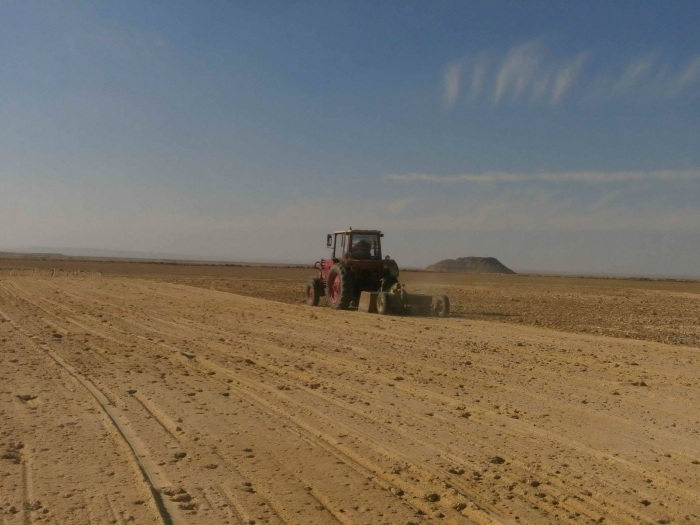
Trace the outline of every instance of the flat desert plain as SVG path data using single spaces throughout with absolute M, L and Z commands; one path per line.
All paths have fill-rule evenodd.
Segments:
M 59 524 L 331 524 L 700 523 L 700 287 L 699 283 L 508 276 L 464 276 L 405 273 L 410 290 L 448 293 L 456 315 L 447 319 L 388 317 L 302 305 L 301 287 L 312 271 L 304 268 L 247 268 L 117 264 L 2 261 L 0 273 L 0 524 L 54 523 Z

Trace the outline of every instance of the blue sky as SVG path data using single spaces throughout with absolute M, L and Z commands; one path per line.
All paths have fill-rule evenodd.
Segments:
M 147 252 L 244 260 L 312 261 L 322 256 L 324 231 L 349 226 L 385 229 L 387 247 L 403 266 L 422 266 L 443 258 L 471 255 L 495 256 L 516 270 L 700 275 L 700 43 L 698 2 L 262 2 L 5 2 L 0 4 L 0 222 L 0 250 L 38 247 Z

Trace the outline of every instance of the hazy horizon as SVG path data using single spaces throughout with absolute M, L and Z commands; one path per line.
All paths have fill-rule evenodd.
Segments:
M 109 258 L 139 261 L 158 260 L 179 262 L 235 264 L 293 265 L 312 266 L 315 261 L 300 260 L 267 259 L 269 260 L 208 256 L 204 256 L 170 253 L 127 251 L 103 249 L 47 247 L 17 247 L 12 249 L 0 249 L 0 254 L 5 253 L 24 255 L 60 255 L 69 257 L 104 258 Z M 499 261 L 519 274 L 539 274 L 568 276 L 615 277 L 673 279 L 683 279 L 700 280 L 700 274 L 671 274 L 629 273 L 578 271 L 569 272 L 534 268 L 520 268 L 509 266 L 505 261 Z M 429 265 L 419 266 L 411 266 L 399 265 L 405 270 L 422 270 Z M 488 255 L 464 255 L 450 258 L 454 259 L 460 257 L 492 257 Z
M 163 3 L 78 1 L 67 4 L 28 2 L 4 4 L 0 23 L 0 225 L 0 250 L 36 246 L 123 252 L 166 253 L 211 259 L 314 262 L 325 253 L 324 234 L 347 227 L 381 229 L 386 233 L 384 250 L 406 267 L 423 267 L 444 258 L 491 255 L 515 270 L 584 274 L 699 276 L 700 267 L 700 34 L 697 30 L 697 3 L 584 2 L 388 3 L 363 2 Z

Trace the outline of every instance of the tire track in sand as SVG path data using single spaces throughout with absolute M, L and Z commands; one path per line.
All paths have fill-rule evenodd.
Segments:
M 579 513 L 588 514 L 591 519 L 599 518 L 602 513 L 622 522 L 635 523 L 635 518 L 625 517 L 623 513 L 629 513 L 632 517 L 639 511 L 621 502 L 608 499 L 596 500 L 596 498 L 588 499 L 587 504 L 582 502 L 576 493 L 566 489 L 560 486 L 558 491 L 554 491 L 559 502 L 569 500 L 575 499 L 580 501 L 572 501 L 572 510 Z M 588 453 L 592 453 L 594 457 L 610 459 L 615 462 L 621 462 L 617 458 L 595 452 L 594 450 L 577 444 L 574 449 Z M 541 508 L 544 504 L 543 501 L 531 496 L 523 499 L 528 503 L 533 504 L 537 503 Z M 611 488 L 617 488 L 614 484 L 610 484 L 603 479 L 594 478 L 596 482 L 603 485 L 607 485 Z M 533 475 L 537 474 L 532 471 L 523 463 L 518 467 Z M 621 510 L 617 513 L 611 508 L 611 503 L 617 504 Z M 566 444 L 571 445 L 572 440 L 568 439 L 562 439 Z M 688 497 L 692 494 L 682 488 L 680 490 L 684 492 Z M 641 470 L 633 469 L 635 474 L 643 474 Z M 558 510 L 553 507 L 549 507 L 550 512 Z M 526 435 L 524 432 L 518 434 Z
M 403 502 L 423 514 L 431 514 L 432 508 L 423 499 L 424 494 L 409 483 L 384 471 L 383 467 L 345 447 L 340 448 L 328 433 L 310 425 L 287 411 L 262 398 L 259 394 L 270 394 L 296 406 L 301 409 L 313 412 L 322 419 L 326 419 L 325 415 L 277 392 L 274 388 L 268 387 L 250 379 L 245 379 L 227 369 L 206 360 L 206 364 L 200 361 L 200 368 L 187 358 L 180 357 L 180 352 L 175 348 L 160 342 L 159 346 L 166 347 L 177 354 L 176 358 L 188 367 L 199 372 L 204 376 L 210 377 L 205 370 L 213 370 L 242 382 L 246 388 L 214 378 L 255 404 L 262 410 L 272 416 L 280 417 L 289 424 L 294 425 L 295 433 L 334 456 L 361 475 L 371 480 L 380 490 L 388 490 L 399 494 L 403 491 L 414 496 L 413 502 L 400 498 Z M 491 506 L 484 498 L 470 490 L 466 493 L 480 504 L 475 507 L 455 511 L 448 505 L 442 508 L 448 515 L 444 517 L 448 523 L 464 523 L 464 517 L 478 524 L 489 525 L 500 523 L 514 523 L 509 517 L 493 515 Z M 380 446 L 366 435 L 360 435 L 357 430 L 341 424 L 336 421 L 336 425 L 342 427 L 345 432 L 355 434 L 365 442 L 366 446 L 380 454 L 408 460 L 419 475 L 424 479 L 441 480 L 441 473 L 427 466 L 419 458 L 404 454 L 392 447 L 384 445 Z M 330 510 L 334 510 L 333 514 L 340 523 L 346 523 L 347 519 L 322 491 L 313 490 L 310 494 Z M 308 480 L 302 480 L 306 485 Z
M 340 408 L 337 418 L 353 426 L 359 424 L 359 430 L 366 432 L 364 443 L 357 443 L 351 438 L 346 445 L 351 450 L 359 444 L 361 448 L 369 443 L 392 445 L 399 451 L 413 453 L 425 449 L 425 438 L 429 444 L 438 445 L 443 453 L 447 452 L 441 459 L 432 459 L 430 466 L 441 471 L 448 467 L 440 460 L 450 458 L 470 457 L 473 449 L 480 463 L 488 462 L 488 453 L 493 447 L 479 445 L 488 443 L 485 439 L 505 444 L 507 440 L 511 441 L 503 450 L 508 453 L 503 456 L 512 457 L 516 449 L 522 450 L 524 446 L 534 449 L 529 454 L 523 454 L 522 475 L 529 473 L 543 483 L 541 487 L 534 491 L 530 488 L 528 479 L 523 479 L 514 493 L 516 500 L 522 496 L 527 502 L 537 502 L 537 505 L 531 513 L 519 514 L 525 522 L 567 522 L 566 516 L 552 514 L 552 508 L 543 501 L 538 503 L 533 492 L 547 493 L 547 503 L 555 497 L 560 500 L 569 499 L 568 509 L 576 509 L 582 516 L 569 516 L 574 521 L 587 521 L 586 512 L 582 507 L 616 504 L 622 513 L 629 513 L 626 518 L 611 509 L 604 509 L 607 521 L 618 523 L 633 522 L 633 523 L 654 522 L 666 516 L 673 521 L 682 520 L 685 514 L 694 517 L 694 512 L 697 513 L 697 497 L 689 497 L 688 491 L 697 495 L 698 477 L 690 464 L 695 455 L 687 447 L 673 448 L 673 439 L 669 439 L 669 433 L 679 432 L 679 437 L 692 444 L 694 437 L 691 435 L 697 431 L 694 424 L 680 419 L 676 430 L 663 431 L 670 428 L 680 413 L 692 416 L 697 412 L 668 410 L 661 404 L 670 394 L 676 395 L 676 399 L 692 401 L 695 395 L 691 390 L 682 390 L 668 382 L 679 372 L 678 367 L 671 362 L 668 366 L 649 362 L 651 372 L 659 371 L 660 375 L 656 383 L 667 385 L 666 389 L 650 388 L 649 390 L 639 390 L 640 396 L 631 392 L 629 402 L 620 406 L 619 399 L 611 399 L 613 408 L 619 408 L 619 414 L 629 414 L 632 421 L 650 435 L 637 435 L 631 445 L 625 440 L 625 431 L 631 425 L 625 425 L 623 420 L 602 421 L 594 412 L 601 409 L 598 404 L 607 402 L 604 399 L 592 399 L 593 410 L 586 408 L 585 411 L 576 398 L 581 392 L 590 392 L 571 387 L 561 381 L 555 381 L 556 375 L 549 374 L 547 381 L 550 384 L 528 384 L 528 375 L 538 375 L 538 372 L 522 373 L 511 362 L 514 359 L 512 352 L 502 351 L 501 340 L 509 340 L 510 344 L 522 336 L 521 330 L 510 328 L 502 335 L 487 324 L 479 327 L 484 330 L 481 339 L 490 341 L 490 346 L 474 361 L 482 364 L 503 363 L 503 371 L 495 374 L 493 391 L 484 391 L 488 394 L 483 402 L 499 408 L 495 403 L 505 403 L 507 413 L 515 406 L 526 414 L 525 423 L 513 423 L 506 428 L 503 420 L 508 414 L 503 415 L 500 412 L 496 418 L 496 414 L 474 412 L 474 416 L 479 415 L 481 428 L 473 428 L 467 425 L 459 425 L 463 432 L 469 432 L 475 435 L 464 438 L 457 433 L 446 433 L 451 430 L 451 417 L 443 418 L 443 410 L 438 405 L 434 417 L 429 420 L 421 415 L 407 420 L 406 432 L 398 441 L 395 436 L 372 427 L 369 422 L 358 421 L 359 417 L 372 419 L 372 410 L 352 410 L 353 402 L 357 402 L 356 396 L 349 396 L 347 402 L 338 402 L 332 398 L 321 399 L 320 392 L 311 392 L 302 388 L 306 394 L 279 392 L 283 397 L 273 395 L 278 392 L 266 392 L 267 383 L 274 388 L 281 375 L 286 375 L 283 367 L 296 366 L 292 359 L 274 359 L 279 357 L 279 350 L 264 344 L 266 342 L 262 332 L 270 326 L 278 326 L 281 328 L 309 316 L 304 315 L 308 310 L 288 308 L 287 310 L 252 301 L 224 300 L 212 294 L 204 294 L 201 298 L 184 290 L 181 293 L 171 292 L 175 306 L 168 306 L 168 299 L 162 299 L 161 296 L 151 297 L 149 291 L 154 288 L 132 283 L 133 288 L 128 293 L 120 292 L 120 285 L 124 287 L 122 281 L 115 284 L 105 281 L 97 289 L 88 289 L 88 284 L 65 280 L 58 283 L 61 288 L 78 291 L 79 297 L 84 297 L 83 304 L 74 306 L 76 311 L 92 308 L 95 299 L 106 298 L 117 302 L 105 307 L 104 315 L 109 321 L 101 325 L 97 325 L 100 319 L 85 316 L 86 324 L 99 326 L 105 335 L 112 334 L 117 341 L 105 343 L 106 350 L 118 354 L 126 341 L 133 343 L 133 336 L 144 333 L 142 326 L 138 331 L 123 324 L 124 319 L 139 314 L 146 324 L 153 324 L 155 319 L 151 312 L 181 321 L 183 311 L 204 321 L 197 331 L 171 330 L 182 323 L 172 324 L 166 328 L 167 334 L 162 338 L 176 346 L 184 343 L 186 351 L 211 357 L 213 363 L 220 363 L 229 368 L 232 376 L 228 376 L 236 381 L 244 379 L 252 382 L 252 384 L 234 384 L 261 397 L 276 407 L 291 413 L 276 420 L 287 424 L 291 417 L 298 417 L 302 422 L 310 423 L 311 433 L 317 429 L 330 432 L 331 445 L 341 445 L 334 436 L 341 429 L 335 424 L 329 425 L 307 412 L 309 408 L 317 408 L 335 421 L 333 415 Z M 420 337 L 418 327 L 406 326 L 401 334 L 405 341 L 398 345 L 397 352 L 388 352 L 381 363 L 384 374 L 372 374 L 372 378 L 366 383 L 360 380 L 362 371 L 355 366 L 348 378 L 343 380 L 348 388 L 354 386 L 361 399 L 359 401 L 372 401 L 372 406 L 376 407 L 383 394 L 387 401 L 394 401 L 398 396 L 388 396 L 380 391 L 375 398 L 367 398 L 378 385 L 372 384 L 387 376 L 386 365 L 402 363 L 403 356 L 431 359 L 440 366 L 434 367 L 435 383 L 426 386 L 425 376 L 417 375 L 417 382 L 425 387 L 408 388 L 407 382 L 397 389 L 401 393 L 401 401 L 411 401 L 418 391 L 421 401 L 432 402 L 436 406 L 442 397 L 456 386 L 453 384 L 458 378 L 450 373 L 450 367 L 459 367 L 459 363 L 449 359 L 437 362 L 437 352 L 422 352 L 422 346 L 435 343 L 437 351 L 442 349 L 440 343 L 433 341 L 442 337 Z M 564 353 L 556 355 L 554 360 L 545 359 L 539 361 L 534 359 L 539 371 L 541 366 L 547 366 L 545 360 L 550 363 L 554 370 L 558 370 L 562 375 L 577 373 L 573 363 L 577 360 L 576 351 L 581 352 L 579 345 L 588 353 L 591 350 L 602 357 L 594 356 L 597 362 L 606 357 L 614 361 L 621 358 L 616 354 L 622 352 L 626 355 L 636 350 L 646 352 L 629 343 L 604 341 L 605 344 L 598 344 L 596 340 L 580 342 L 553 332 L 542 332 L 542 337 L 548 336 L 548 341 L 561 341 Z M 218 395 L 212 382 L 201 376 L 199 370 L 195 375 L 193 384 L 205 389 L 200 403 L 196 403 L 197 423 L 201 428 L 210 431 L 213 443 L 217 437 L 223 437 L 227 421 L 236 422 L 235 414 L 224 414 L 227 405 L 218 397 L 212 399 L 209 388 L 212 388 L 214 395 Z M 149 359 L 149 354 L 157 349 L 160 337 L 152 339 L 150 344 L 139 344 L 137 349 L 128 352 L 136 352 L 131 363 L 139 363 L 130 367 L 144 376 L 134 376 L 140 384 L 136 385 L 140 391 L 149 391 L 159 404 L 158 396 L 174 391 L 179 393 L 186 387 L 180 381 L 168 381 L 168 384 L 160 384 L 152 388 L 144 388 L 156 378 L 158 371 L 168 372 L 172 359 L 168 359 L 168 365 L 164 362 L 162 367 Z M 552 398 L 562 400 L 556 405 L 559 410 L 571 404 L 576 415 L 556 414 L 557 419 L 551 424 L 548 419 L 543 426 L 539 420 L 536 428 L 527 428 L 528 414 L 537 414 L 537 401 L 541 402 L 547 399 L 545 396 L 533 396 L 539 398 L 535 401 L 522 401 L 517 397 L 517 390 L 526 392 L 544 388 L 556 389 Z M 303 366 L 303 360 L 318 360 L 322 364 L 328 364 L 328 356 L 322 352 L 309 351 L 309 346 L 304 344 L 304 331 L 313 331 L 311 326 L 300 328 L 289 334 L 287 340 L 296 343 L 298 349 L 293 352 L 297 354 L 297 361 Z M 266 416 L 259 411 L 257 403 L 252 403 L 245 393 L 235 390 L 244 400 L 243 411 L 239 417 L 240 421 L 250 422 L 246 428 L 257 428 L 259 432 L 267 430 L 263 422 Z M 257 363 L 265 363 L 265 352 L 271 352 L 273 357 L 267 363 L 270 373 L 262 374 L 244 367 L 240 371 L 236 366 L 240 361 L 230 358 L 239 356 L 255 359 Z M 471 341 L 471 332 L 459 331 L 454 322 L 445 327 L 446 339 L 450 339 L 444 350 L 461 349 L 457 346 L 463 336 Z M 498 484 L 484 478 L 483 483 L 479 484 L 482 480 L 464 480 L 481 495 L 487 497 L 496 485 L 504 485 L 510 475 L 502 477 Z M 611 438 L 601 439 L 589 430 L 582 429 L 578 435 L 577 428 L 582 426 L 581 423 L 601 424 L 601 428 L 610 426 Z M 218 346 L 215 339 L 223 341 L 220 337 L 226 337 L 230 346 L 236 346 L 232 355 L 228 349 L 221 349 L 228 358 L 209 355 Z M 590 370 L 593 378 L 602 377 L 606 380 L 600 384 L 610 384 L 619 371 L 613 371 L 609 364 L 610 373 L 593 367 Z M 386 468 L 386 461 L 373 450 L 354 450 L 364 457 Z M 345 314 L 337 314 L 337 321 L 322 316 L 330 328 L 336 327 L 340 330 L 344 319 L 354 322 Z M 23 281 L 22 284 L 34 299 L 43 294 L 38 293 L 41 283 L 34 286 L 33 282 Z M 548 349 L 522 349 L 525 356 L 546 357 Z M 83 358 L 75 358 L 80 370 L 92 370 L 102 375 L 101 367 L 85 366 Z M 366 318 L 357 317 L 358 328 L 371 331 L 375 323 L 364 322 Z M 480 367 L 478 379 L 481 380 L 490 371 L 498 371 L 501 367 Z M 212 415 L 230 416 L 229 420 L 222 417 L 222 421 L 209 423 L 206 415 L 209 410 Z M 565 471 L 558 477 L 567 482 L 566 486 L 556 486 L 554 470 L 559 475 L 559 466 Z M 177 405 L 166 397 L 163 407 L 172 414 Z M 294 391 L 304 379 L 302 374 L 294 374 L 294 379 L 291 378 Z M 64 295 L 52 295 L 49 298 L 66 304 L 70 303 L 70 299 Z M 108 368 L 101 377 L 111 383 L 119 382 L 117 376 L 110 378 Z M 644 496 L 654 503 L 651 507 L 643 508 L 639 502 Z M 559 431 L 560 439 L 551 442 L 547 432 Z M 267 459 L 260 456 L 260 466 L 267 474 L 271 470 L 264 464 Z M 501 510 L 509 504 L 504 500 L 493 503 Z M 400 407 L 402 415 L 412 406 L 406 403 Z M 421 439 L 422 445 L 416 441 L 418 449 L 412 449 L 411 440 Z M 64 310 L 49 307 L 48 303 L 43 303 L 47 309 L 63 313 Z M 640 478 L 647 471 L 653 483 Z M 36 317 L 36 312 L 28 314 L 28 318 L 21 321 L 30 321 Z M 424 432 L 434 428 L 438 435 L 430 436 Z M 190 375 L 176 365 L 174 374 L 183 371 L 185 377 Z M 519 385 L 515 390 L 508 385 L 508 379 Z M 144 428 L 140 419 L 133 420 L 143 432 Z M 322 367 L 315 371 L 316 375 L 329 372 Z M 660 402 L 650 401 L 648 394 L 654 394 Z M 109 324 L 113 323 L 127 334 L 125 336 Z M 280 437 L 281 440 L 294 443 L 291 437 Z M 273 487 L 274 496 L 279 495 L 279 486 Z M 273 321 L 266 321 L 262 317 L 271 314 Z M 399 372 L 406 377 L 404 367 L 399 366 Z M 283 398 L 290 396 L 296 401 L 290 405 L 291 402 Z M 493 474 L 494 470 L 503 475 L 498 469 L 487 465 Z M 664 451 L 672 453 L 666 457 L 674 459 L 664 459 Z M 582 494 L 590 488 L 595 494 Z M 241 314 L 241 309 L 247 309 L 252 312 Z M 592 360 L 584 360 L 584 364 L 592 365 Z M 422 363 L 414 360 L 412 368 Z M 473 397 L 475 388 L 467 389 Z M 51 341 L 52 347 L 63 348 Z M 664 502 L 663 510 L 656 502 Z M 193 419 L 196 412 L 189 410 Z M 352 349 L 341 349 L 341 352 L 351 351 Z M 335 410 L 329 403 L 339 406 Z M 314 443 L 306 434 L 303 437 Z M 195 405 L 183 405 L 183 407 L 195 407 Z M 376 427 L 381 421 L 373 421 Z M 511 473 L 514 477 L 519 469 Z M 630 462 L 631 465 L 624 465 L 623 462 Z M 430 399 L 422 399 L 429 394 Z M 616 452 L 612 459 L 608 456 Z M 154 325 L 161 329 L 160 323 Z M 548 411 L 546 406 L 541 412 Z M 658 348 L 659 351 L 665 351 L 664 348 Z M 534 363 L 525 363 L 526 367 Z M 318 479 L 314 478 L 314 483 L 318 483 Z M 348 389 L 341 389 L 344 394 Z M 458 392 L 463 397 L 465 392 Z M 278 324 L 276 316 L 280 315 Z M 120 365 L 130 362 L 122 361 Z M 266 385 L 254 384 L 264 382 Z M 293 347 L 290 342 L 286 346 Z M 410 423 L 418 423 L 416 427 Z M 315 322 L 314 327 L 321 323 Z M 129 308 L 119 308 L 128 305 Z M 233 341 L 229 339 L 234 334 Z
M 380 477 L 389 484 L 384 489 L 397 486 L 417 497 L 421 495 L 411 484 L 381 473 L 383 468 L 367 459 L 348 450 L 341 450 L 329 435 L 320 433 L 318 429 L 299 422 L 295 416 L 262 399 L 251 392 L 270 394 L 296 406 L 298 410 L 310 410 L 322 419 L 326 419 L 325 415 L 284 395 L 273 388 L 252 379 L 243 377 L 202 357 L 193 360 L 182 358 L 178 349 L 162 342 L 158 346 L 170 350 L 182 364 L 198 371 L 204 376 L 217 381 L 222 380 L 209 376 L 206 371 L 215 371 L 222 375 L 241 381 L 247 387 L 242 389 L 229 382 L 222 382 L 223 386 L 233 387 L 239 395 L 245 396 L 272 414 L 282 415 L 287 421 L 295 424 L 306 438 L 339 457 L 358 466 L 358 472 Z M 366 447 L 386 456 L 392 456 L 398 460 L 407 461 L 413 466 L 414 474 L 418 474 L 426 481 L 435 479 L 448 481 L 462 491 L 462 495 L 479 504 L 483 509 L 466 509 L 461 512 L 478 523 L 493 523 L 494 516 L 483 513 L 485 508 L 494 511 L 492 504 L 458 476 L 453 476 L 428 465 L 417 457 L 408 454 L 386 444 L 379 447 L 376 438 L 363 432 L 358 433 L 357 429 L 344 426 L 344 431 L 354 435 L 365 442 Z M 541 498 L 527 497 L 523 494 L 516 494 L 526 505 L 546 506 L 550 511 L 563 510 L 585 515 L 593 520 L 599 519 L 602 513 L 613 513 L 609 502 L 593 503 L 590 499 L 588 504 L 582 501 L 574 501 L 576 494 L 560 486 L 555 498 L 559 501 L 556 505 L 546 505 Z M 363 417 L 367 416 L 346 403 L 330 399 L 311 390 L 303 389 L 314 397 L 318 397 Z M 513 474 L 512 482 L 521 477 L 523 473 L 533 474 L 520 462 L 514 460 L 514 466 L 521 469 L 521 475 Z M 624 523 L 635 523 L 618 513 L 616 517 Z M 411 503 L 425 512 L 429 511 L 429 506 Z M 423 445 L 430 448 L 429 441 L 422 441 Z M 499 516 L 498 520 L 510 520 L 504 516 Z M 444 511 L 452 512 L 448 505 Z M 340 422 L 334 421 L 337 427 Z
M 270 394 L 296 406 L 298 410 L 313 410 L 302 404 L 283 395 L 276 395 L 276 390 L 265 387 L 257 381 L 249 379 L 243 379 L 238 375 L 203 358 L 199 358 L 205 369 L 217 370 L 223 375 L 234 377 L 239 381 L 243 381 L 247 388 L 243 389 L 235 388 L 236 392 L 253 401 L 261 407 L 265 407 L 270 414 L 276 413 L 281 414 L 289 421 L 295 424 L 301 431 L 300 436 L 304 436 L 311 442 L 324 448 L 339 458 L 356 464 L 358 472 L 365 474 L 376 475 L 382 471 L 381 467 L 364 458 L 343 450 L 333 444 L 336 441 L 327 435 L 318 434 L 318 429 L 301 426 L 294 416 L 285 411 L 281 412 L 272 412 L 272 406 L 265 401 L 261 405 L 261 399 L 251 395 L 251 390 Z M 463 491 L 463 494 L 487 508 L 491 507 L 490 503 L 482 497 L 466 483 L 456 476 L 450 476 L 433 468 L 424 469 L 419 466 L 426 467 L 425 463 L 415 456 L 399 455 L 396 449 L 377 448 L 376 438 L 365 434 L 359 435 L 356 430 L 345 426 L 345 431 L 364 441 L 366 447 L 386 456 L 391 455 L 398 460 L 410 461 L 414 470 L 413 474 L 420 474 L 424 480 L 441 479 L 449 482 Z M 361 411 L 355 410 L 349 405 L 328 398 L 308 389 L 302 389 L 308 394 L 336 405 L 360 416 L 367 417 Z M 385 489 L 392 488 L 397 489 L 396 485 L 409 492 L 419 495 L 410 483 L 405 483 L 398 479 L 381 476 L 389 484 L 381 487 Z M 577 505 L 572 511 L 598 517 L 596 512 L 591 513 L 590 509 L 583 510 L 582 505 Z M 465 511 L 471 518 L 480 521 L 484 519 L 483 513 Z M 539 503 L 542 507 L 542 501 L 534 498 L 522 499 L 529 504 Z M 314 411 L 318 417 L 324 419 L 324 414 Z M 420 441 L 424 445 L 430 449 L 428 441 Z M 192 363 L 182 360 L 185 365 L 192 367 Z M 560 495 L 558 499 L 564 502 L 567 498 Z M 423 506 L 421 510 L 426 512 L 427 506 Z M 160 342 L 160 347 L 169 347 Z M 229 382 L 222 385 L 232 386 Z M 567 494 L 573 497 L 573 492 Z M 417 440 L 414 434 L 413 441 Z M 375 419 L 375 424 L 380 421 Z M 566 504 L 561 506 L 566 509 Z M 170 346 L 170 350 L 176 350 Z M 528 473 L 527 469 L 522 469 Z
M 180 436 L 176 431 L 176 425 L 170 417 L 156 405 L 137 391 L 131 397 L 137 400 L 146 413 L 150 415 L 168 434 L 178 442 L 187 444 L 191 442 L 184 436 Z M 253 516 L 253 508 L 260 505 L 260 492 L 253 498 L 259 501 L 255 504 L 249 501 L 246 505 L 240 498 L 236 498 L 238 512 L 246 516 Z M 291 517 L 284 518 L 284 512 L 275 504 L 270 495 L 263 499 L 269 508 L 275 511 L 281 524 L 292 524 Z M 123 342 L 112 337 L 100 329 L 94 329 L 80 322 L 79 326 L 88 333 L 95 333 L 104 339 L 120 346 L 124 346 Z M 215 455 L 222 463 L 226 464 L 235 471 L 235 477 L 240 485 L 244 485 L 246 478 L 251 478 L 242 473 L 235 467 L 233 462 L 217 453 Z M 46 315 L 55 317 L 57 321 L 61 321 L 61 315 L 51 311 L 51 307 L 34 304 Z M 104 403 L 112 406 L 117 404 L 115 394 L 107 390 L 101 393 L 108 402 Z M 43 325 L 56 329 L 57 323 L 41 318 Z M 255 520 L 245 519 L 245 523 Z M 278 468 L 284 468 L 280 463 Z M 246 506 L 250 510 L 245 510 Z M 73 312 L 64 312 L 70 314 Z
M 170 484 L 160 469 L 151 459 L 148 450 L 131 428 L 128 420 L 117 408 L 113 406 L 100 390 L 90 381 L 79 373 L 74 367 L 67 363 L 46 344 L 35 336 L 28 333 L 0 309 L 0 316 L 16 330 L 32 340 L 34 344 L 47 354 L 70 375 L 80 383 L 92 396 L 112 423 L 132 452 L 132 456 L 142 474 L 153 500 L 158 513 L 164 525 L 179 525 L 182 521 L 177 508 L 161 496 L 161 490 L 167 488 Z M 28 514 L 26 519 L 28 524 Z

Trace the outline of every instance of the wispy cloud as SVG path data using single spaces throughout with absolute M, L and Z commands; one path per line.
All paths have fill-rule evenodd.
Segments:
M 489 99 L 494 104 L 527 100 L 557 105 L 566 98 L 598 102 L 607 102 L 615 99 L 664 100 L 684 94 L 692 93 L 691 88 L 700 84 L 700 54 L 694 56 L 680 67 L 674 67 L 656 50 L 629 59 L 613 70 L 604 70 L 597 68 L 591 52 L 584 50 L 568 57 L 555 57 L 542 41 L 534 40 L 513 47 L 504 55 L 482 53 L 475 56 L 468 56 L 446 65 L 443 76 L 443 102 L 447 108 L 454 108 L 465 90 L 466 101 L 473 102 Z
M 489 197 L 470 197 L 448 200 L 425 196 L 412 199 L 408 207 L 402 200 L 389 202 L 389 206 L 380 199 L 321 202 L 317 200 L 300 203 L 272 212 L 247 217 L 237 228 L 275 228 L 282 224 L 287 228 L 314 229 L 313 217 L 331 214 L 342 218 L 344 224 L 371 225 L 380 229 L 397 231 L 440 230 L 491 231 L 606 231 L 626 229 L 645 229 L 651 231 L 668 231 L 677 230 L 696 231 L 700 226 L 700 208 L 667 207 L 651 202 L 644 206 L 630 205 L 618 200 L 618 194 L 612 192 L 590 202 L 576 197 L 564 198 L 557 192 L 507 192 Z
M 484 53 L 474 56 L 468 56 L 449 63 L 446 67 L 443 76 L 443 103 L 446 108 L 452 108 L 457 102 L 463 87 L 467 90 L 467 99 L 470 101 L 476 100 L 481 94 L 485 83 L 487 71 L 487 55 Z
M 627 93 L 634 87 L 648 76 L 655 62 L 658 60 L 659 52 L 653 52 L 632 60 L 627 66 L 612 87 L 613 93 Z
M 445 69 L 443 77 L 443 102 L 447 108 L 453 107 L 459 99 L 463 86 L 468 86 L 467 100 L 475 101 L 481 97 L 490 97 L 495 105 L 507 100 L 517 101 L 529 94 L 530 98 L 535 101 L 546 99 L 555 104 L 559 102 L 573 84 L 588 56 L 587 52 L 580 53 L 572 58 L 563 60 L 554 60 L 550 58 L 546 46 L 540 41 L 534 40 L 514 47 L 501 59 L 495 56 L 484 53 L 474 56 L 468 56 L 448 64 Z
M 464 64 L 463 60 L 451 63 L 447 67 L 444 76 L 444 88 L 443 101 L 446 107 L 451 108 L 456 102 L 459 95 L 462 71 Z
M 582 52 L 575 58 L 561 67 L 555 76 L 550 101 L 553 104 L 558 104 L 572 85 L 583 66 L 586 59 L 587 59 L 588 53 Z
M 513 99 L 516 101 L 528 86 L 537 72 L 542 60 L 543 50 L 543 46 L 540 42 L 534 41 L 513 48 L 507 55 L 496 77 L 495 89 L 493 97 L 496 104 L 505 96 L 510 93 Z
M 463 182 L 482 183 L 548 182 L 554 183 L 565 182 L 608 183 L 649 180 L 671 181 L 676 180 L 700 180 L 700 170 L 660 170 L 658 171 L 621 171 L 615 172 L 583 171 L 549 172 L 530 174 L 499 172 L 492 172 L 449 175 L 441 175 L 422 173 L 388 174 L 386 178 L 393 181 L 406 182 L 455 183 Z
M 673 87 L 672 92 L 674 94 L 682 91 L 700 79 L 700 53 L 694 59 L 690 61 L 686 67 L 678 76 Z

